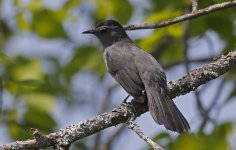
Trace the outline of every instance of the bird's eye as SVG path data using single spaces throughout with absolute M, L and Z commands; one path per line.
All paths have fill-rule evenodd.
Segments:
M 106 33 L 107 31 L 107 29 L 105 28 L 103 28 L 99 31 L 102 33 Z

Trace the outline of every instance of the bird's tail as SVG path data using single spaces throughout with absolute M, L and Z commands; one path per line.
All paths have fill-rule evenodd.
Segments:
M 181 133 L 186 132 L 191 129 L 190 128 L 188 122 L 179 110 L 175 104 L 169 97 L 167 94 L 167 93 L 166 89 L 165 89 L 158 87 L 159 90 L 157 92 L 157 89 L 158 88 L 148 86 L 150 87 L 146 87 L 146 94 L 147 94 L 149 110 L 153 118 L 158 124 L 162 124 L 169 130 Z

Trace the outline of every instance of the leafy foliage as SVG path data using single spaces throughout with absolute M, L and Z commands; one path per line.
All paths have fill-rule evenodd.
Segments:
M 47 9 L 42 9 L 33 13 L 32 25 L 32 29 L 40 36 L 46 38 L 67 38 L 67 34 L 65 32 L 63 28 L 62 21 L 64 20 L 64 16 L 63 12 L 59 11 L 58 12 Z M 48 17 L 45 17 L 46 16 Z
M 209 134 L 202 133 L 192 134 L 184 134 L 178 138 L 175 142 L 176 143 L 171 144 L 170 147 L 171 150 L 179 150 L 183 148 L 184 147 L 185 149 L 200 150 L 198 149 L 207 150 L 229 150 L 230 148 L 227 141 L 227 137 L 231 132 L 232 134 L 232 124 L 230 123 L 225 123 L 227 124 L 223 124 L 217 127 Z

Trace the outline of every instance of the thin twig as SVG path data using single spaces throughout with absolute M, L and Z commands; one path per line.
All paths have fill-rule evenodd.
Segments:
M 198 4 L 198 0 L 192 0 L 192 13 L 195 13 L 197 10 Z
M 194 12 L 177 17 L 173 19 L 170 19 L 166 21 L 164 21 L 157 23 L 145 23 L 134 25 L 129 25 L 124 27 L 125 30 L 130 30 L 147 29 L 154 29 L 163 27 L 178 23 L 187 20 L 195 18 L 212 13 L 218 11 L 222 9 L 230 8 L 231 7 L 235 7 L 236 5 L 236 0 L 232 0 L 234 1 L 230 1 L 217 4 L 213 5 L 203 9 L 198 10 Z
M 164 150 L 162 147 L 153 141 L 147 136 L 143 133 L 135 121 L 130 121 L 126 123 L 128 124 L 128 128 L 132 130 L 142 139 L 146 142 L 155 150 Z

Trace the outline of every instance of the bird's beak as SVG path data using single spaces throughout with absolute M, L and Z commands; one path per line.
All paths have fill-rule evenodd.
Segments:
M 93 29 L 89 30 L 82 32 L 84 34 L 94 34 L 96 32 L 94 31 L 96 30 Z

